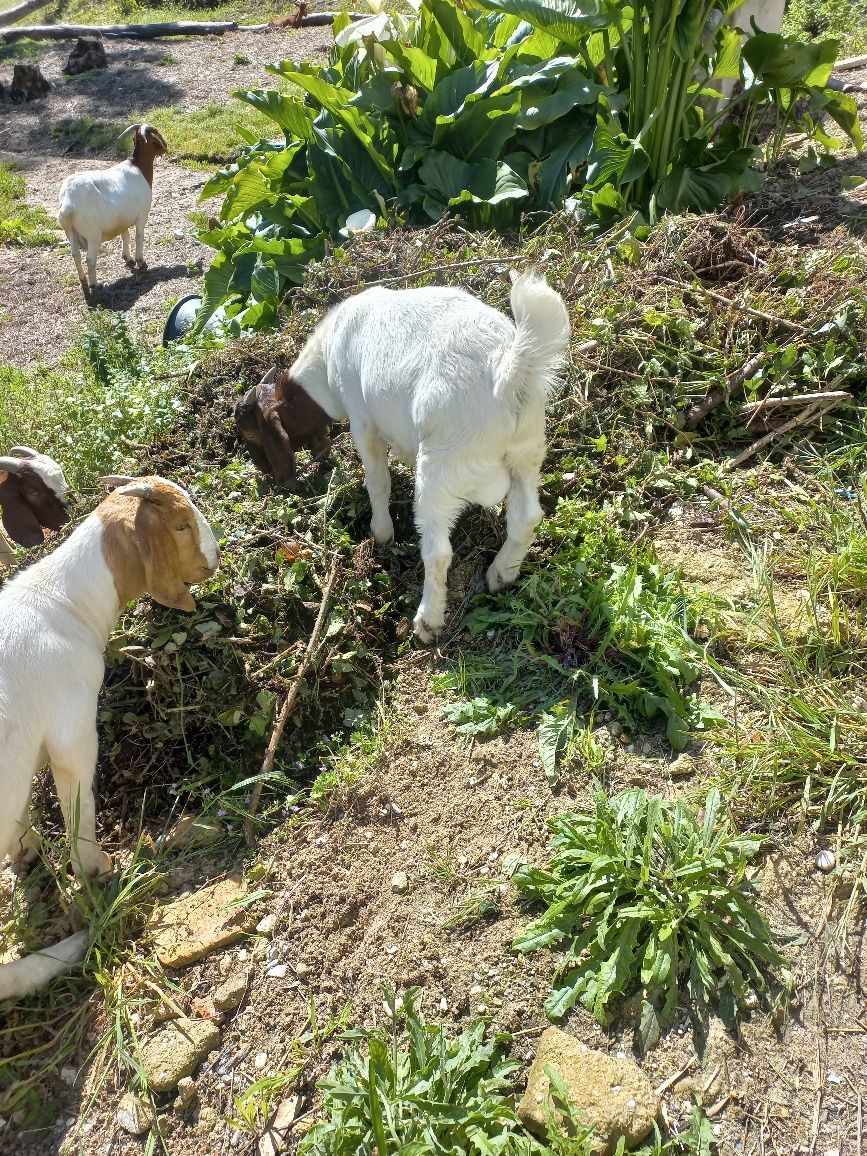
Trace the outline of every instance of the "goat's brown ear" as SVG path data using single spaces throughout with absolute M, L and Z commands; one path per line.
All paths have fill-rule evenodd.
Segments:
M 195 601 L 179 575 L 180 557 L 167 520 L 168 511 L 162 509 L 158 499 L 145 498 L 140 503 L 135 523 L 140 556 L 145 572 L 146 590 L 155 601 L 167 607 L 190 612 L 196 609 Z
M 11 539 L 19 545 L 28 547 L 39 545 L 44 541 L 43 529 L 30 507 L 20 496 L 15 485 L 9 485 L 4 489 L 2 508 L 2 520 L 4 528 Z

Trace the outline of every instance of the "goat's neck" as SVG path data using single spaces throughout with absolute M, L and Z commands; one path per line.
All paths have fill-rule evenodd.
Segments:
M 84 625 L 102 651 L 115 627 L 120 611 L 120 605 L 113 575 L 106 563 L 102 547 L 104 525 L 98 516 L 90 515 L 65 542 L 49 555 L 23 572 L 16 580 L 16 588 L 30 590 L 37 598 L 61 607 Z
M 154 154 L 151 148 L 141 146 L 137 142 L 132 156 L 128 159 L 128 163 L 139 170 L 152 188 L 153 184 L 154 166 Z

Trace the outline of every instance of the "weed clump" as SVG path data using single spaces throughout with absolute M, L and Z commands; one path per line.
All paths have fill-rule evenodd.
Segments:
M 712 789 L 698 815 L 681 801 L 669 802 L 635 787 L 610 798 L 597 789 L 592 813 L 559 816 L 551 820 L 553 858 L 544 870 L 525 865 L 515 874 L 515 883 L 525 896 L 546 906 L 546 912 L 515 940 L 515 949 L 528 953 L 547 946 L 565 951 L 557 970 L 556 987 L 544 1004 L 550 1018 L 560 1018 L 579 1002 L 603 1024 L 609 1022 L 617 1001 L 641 992 L 641 1010 L 638 1035 L 643 1048 L 652 1046 L 672 1020 L 683 984 L 697 1015 L 713 1003 L 728 1026 L 756 995 L 768 991 L 767 969 L 785 962 L 772 944 L 771 928 L 756 908 L 745 874 L 746 863 L 761 849 L 761 838 L 736 835 L 728 823 L 720 793 Z

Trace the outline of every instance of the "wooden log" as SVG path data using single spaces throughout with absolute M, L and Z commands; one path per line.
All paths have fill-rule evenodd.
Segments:
M 0 13 L 0 26 L 11 25 L 31 12 L 47 5 L 51 0 L 24 0 L 26 1 L 17 5 Z
M 233 21 L 219 22 L 180 21 L 149 24 L 106 25 L 102 26 L 64 24 L 10 27 L 0 31 L 0 43 L 8 43 L 23 39 L 46 40 L 60 40 L 91 36 L 100 36 L 122 39 L 145 40 L 176 36 L 180 37 L 198 35 L 222 35 L 227 32 L 237 31 L 264 32 L 270 30 L 280 30 L 274 24 L 240 25 Z M 338 14 L 333 12 L 323 12 L 306 15 L 288 28 L 326 26 L 331 25 Z M 350 20 L 354 22 L 364 18 L 363 14 L 349 13 Z M 26 0 L 31 4 L 37 7 L 37 0 Z M 38 0 L 45 3 L 49 0 Z
M 237 22 L 211 22 L 180 21 L 140 25 L 108 25 L 102 26 L 80 25 L 57 25 L 23 26 L 7 28 L 0 32 L 0 43 L 23 39 L 48 40 L 61 40 L 92 36 L 135 39 L 154 39 L 173 36 L 220 35 L 238 28 Z

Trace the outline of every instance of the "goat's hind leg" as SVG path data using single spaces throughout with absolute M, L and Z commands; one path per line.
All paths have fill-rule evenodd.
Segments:
M 136 221 L 135 230 L 135 264 L 140 272 L 146 271 L 148 267 L 145 261 L 143 252 L 144 234 L 146 220 Z
M 135 261 L 132 255 L 130 247 L 130 229 L 123 229 L 120 234 L 122 243 L 122 256 L 125 264 L 131 271 L 135 269 Z
M 452 558 L 450 531 L 466 501 L 462 498 L 456 498 L 450 488 L 445 485 L 420 455 L 416 476 L 415 517 L 421 540 L 421 550 L 424 567 L 424 585 L 422 599 L 414 620 L 414 632 L 423 643 L 433 642 L 444 626 L 447 591 L 447 577 Z
M 81 248 L 78 237 L 74 230 L 70 231 L 65 230 L 73 258 L 81 285 L 85 292 L 88 290 L 88 282 L 82 262 L 81 252 Z
M 112 860 L 101 849 L 97 841 L 95 826 L 95 805 L 93 786 L 97 756 L 97 737 L 95 722 L 91 719 L 74 734 L 53 739 L 48 745 L 48 754 L 66 828 L 72 847 L 73 869 L 77 875 L 100 875 L 112 870 Z
M 533 464 L 519 468 L 512 466 L 512 476 L 507 498 L 506 516 L 507 536 L 500 550 L 487 570 L 486 582 L 489 592 L 495 593 L 515 580 L 525 556 L 534 540 L 536 528 L 544 516 L 538 498 L 540 466 Z

